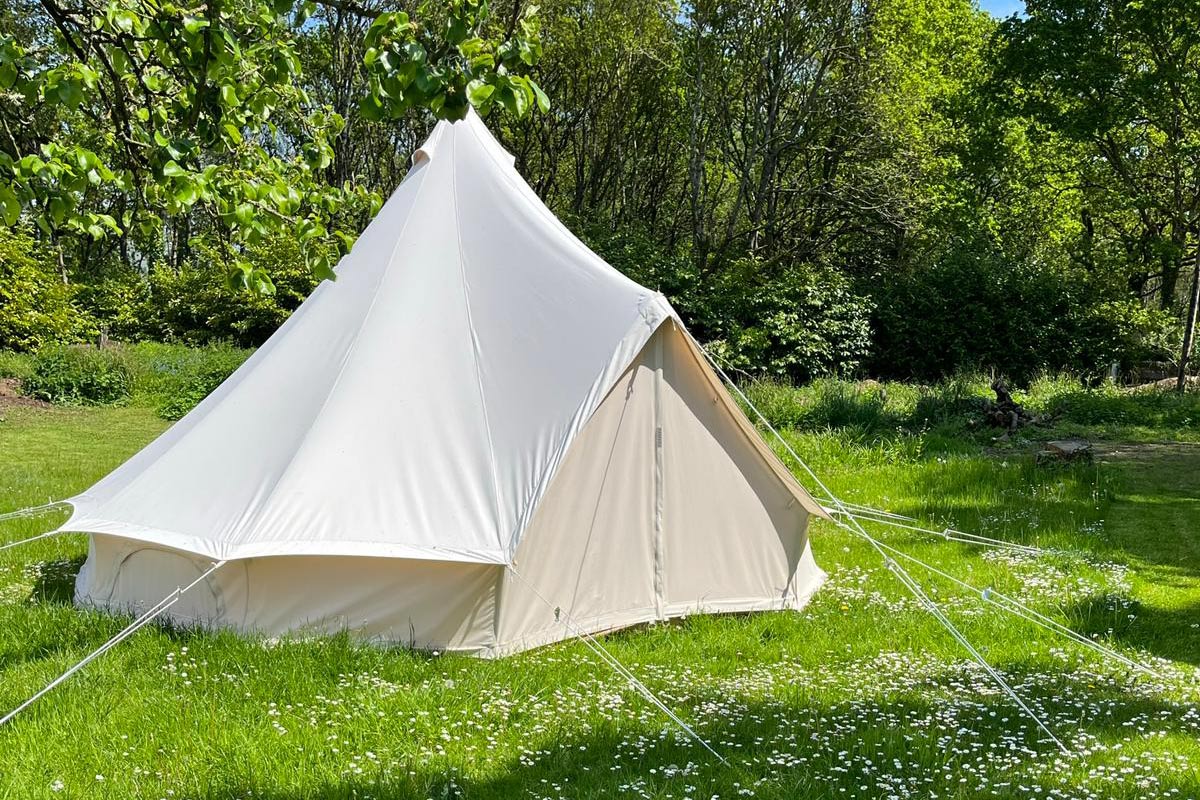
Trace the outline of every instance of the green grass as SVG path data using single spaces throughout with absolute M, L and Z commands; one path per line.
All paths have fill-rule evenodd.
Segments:
M 1157 667 L 1162 679 L 1133 675 L 1049 634 L 986 609 L 978 599 L 915 570 L 949 614 L 1074 750 L 1061 757 L 911 598 L 860 540 L 824 522 L 813 527 L 814 554 L 831 579 L 805 611 L 688 619 L 607 636 L 603 644 L 694 725 L 731 763 L 723 766 L 687 740 L 580 643 L 565 643 L 496 662 L 357 646 L 344 638 L 272 643 L 238 636 L 146 628 L 0 732 L 0 798 L 620 798 L 1153 797 L 1200 797 L 1200 446 L 1152 442 L 1195 440 L 1193 423 L 1148 407 L 1165 401 L 1129 401 L 1123 417 L 1102 427 L 1135 442 L 1106 448 L 1094 464 L 1055 469 L 1034 465 L 1031 442 L 993 443 L 994 432 L 966 426 L 980 395 L 978 381 L 940 387 L 756 386 L 753 393 L 835 492 L 850 500 L 1062 551 L 1040 559 L 1015 557 L 882 529 L 879 537 L 974 583 L 1020 597 L 1043 612 Z M 0 554 L 0 710 L 10 709 L 126 622 L 70 606 L 73 575 L 86 551 L 86 538 L 72 536 Z M 0 511 L 81 491 L 166 426 L 150 406 L 96 409 L 7 408 L 0 429 Z M 0 523 L 5 542 L 47 529 L 53 520 Z M 1067 411 L 1045 438 L 1085 425 Z M 1084 408 L 1099 394 L 1082 392 Z

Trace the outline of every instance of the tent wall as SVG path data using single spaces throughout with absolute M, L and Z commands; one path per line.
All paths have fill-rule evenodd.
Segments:
M 513 567 L 520 577 L 507 572 L 500 588 L 496 656 L 574 636 L 554 607 L 570 615 L 575 624 L 589 631 L 606 630 L 656 618 L 654 542 L 655 476 L 653 387 L 655 376 L 647 357 L 654 344 L 644 350 L 603 401 L 560 466 L 517 551 Z
M 672 321 L 662 325 L 601 403 L 561 462 L 517 550 L 512 572 L 499 565 L 417 559 L 339 556 L 275 556 L 231 561 L 171 609 L 176 622 L 233 628 L 265 634 L 353 632 L 360 639 L 499 656 L 571 637 L 690 614 L 800 608 L 824 579 L 812 558 L 807 537 L 811 500 L 772 456 L 704 364 L 694 345 Z M 208 559 L 126 538 L 96 534 L 77 584 L 78 603 L 126 611 L 143 610 L 197 577 L 212 563 Z
M 229 628 L 266 635 L 351 633 L 358 639 L 432 649 L 476 651 L 491 644 L 494 637 L 494 592 L 502 567 L 469 563 L 368 557 L 286 556 L 231 561 L 181 598 L 167 616 L 178 624 Z M 178 586 L 188 584 L 212 564 L 211 560 L 118 537 L 93 535 L 88 559 L 76 583 L 77 604 L 135 613 L 157 603 Z
M 692 344 L 673 322 L 664 323 L 596 412 L 559 470 L 516 553 L 516 576 L 505 574 L 498 599 L 497 644 L 488 654 L 505 654 L 577 635 L 579 629 L 595 632 L 695 613 L 800 608 L 825 578 L 813 560 L 807 538 L 810 501 L 775 461 L 705 366 Z M 572 631 L 563 618 L 566 613 L 578 628 Z
M 776 460 L 767 460 L 760 454 L 761 438 L 743 425 L 740 410 L 732 413 L 724 401 L 727 395 L 692 344 L 680 331 L 671 326 L 660 336 L 662 378 L 659 401 L 663 440 L 663 510 L 664 526 L 661 561 L 665 565 L 662 590 L 665 616 L 675 616 L 701 610 L 712 611 L 799 607 L 820 584 L 824 577 L 813 561 L 807 538 L 809 513 L 775 469 Z

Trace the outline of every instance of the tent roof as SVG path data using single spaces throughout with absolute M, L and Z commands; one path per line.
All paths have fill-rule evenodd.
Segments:
M 286 554 L 378 555 L 494 562 L 507 561 L 555 467 L 604 394 L 671 309 L 665 299 L 624 277 L 581 244 L 538 199 L 475 114 L 458 123 L 440 122 L 416 155 L 410 172 L 327 282 L 222 386 L 158 440 L 76 499 L 68 529 L 141 538 L 219 559 Z
M 663 320 L 675 315 L 664 297 L 629 280 L 589 250 L 542 204 L 476 114 L 456 123 L 441 122 L 414 156 L 412 170 L 336 269 L 338 280 L 324 283 L 235 374 L 161 437 L 72 502 L 76 510 L 64 529 L 132 537 L 219 559 L 280 555 L 360 555 L 507 563 L 571 443 L 603 398 Z

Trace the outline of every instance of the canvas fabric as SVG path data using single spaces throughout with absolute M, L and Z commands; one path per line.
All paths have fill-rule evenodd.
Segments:
M 766 446 L 712 371 L 664 297 L 627 279 L 588 250 L 541 204 L 477 116 L 440 125 L 414 157 L 413 169 L 337 269 L 338 280 L 324 283 L 234 375 L 151 445 L 78 497 L 64 529 L 92 533 L 89 556 L 77 581 L 78 603 L 120 610 L 145 609 L 221 560 L 228 562 L 171 609 L 175 620 L 275 635 L 352 631 L 365 639 L 497 656 L 575 635 L 696 613 L 800 608 L 823 579 L 808 546 L 808 521 L 824 512 Z

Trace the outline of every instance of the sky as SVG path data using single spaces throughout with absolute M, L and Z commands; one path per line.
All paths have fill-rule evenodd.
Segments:
M 1000 18 L 1005 18 L 1015 13 L 1024 11 L 1024 0 L 979 0 L 980 7 L 994 16 Z

